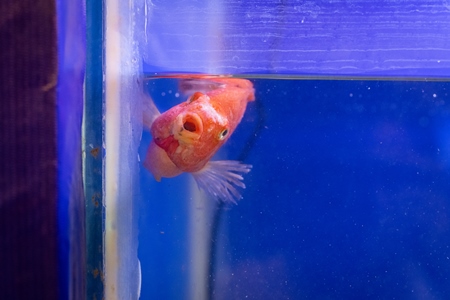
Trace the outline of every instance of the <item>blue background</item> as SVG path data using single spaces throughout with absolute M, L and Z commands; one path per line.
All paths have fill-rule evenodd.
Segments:
M 215 259 L 214 299 L 447 299 L 450 294 L 450 222 L 449 213 L 450 191 L 450 114 L 448 82 L 403 81 L 253 80 L 258 103 L 251 103 L 238 129 L 224 147 L 231 160 L 244 155 L 244 161 L 253 165 L 253 170 L 244 178 L 247 186 L 239 205 L 224 209 L 217 238 L 219 254 Z M 170 293 L 183 260 L 174 249 L 184 249 L 187 242 L 183 240 L 184 220 L 176 214 L 186 208 L 174 191 L 178 178 L 158 188 L 143 168 L 141 172 L 142 200 L 139 255 L 143 270 L 142 299 L 168 297 L 181 300 L 183 295 Z M 161 91 L 174 88 L 171 81 L 159 83 L 151 88 Z M 151 137 L 144 133 L 142 148 L 143 152 Z M 170 229 L 179 234 L 162 236 L 159 232 Z M 155 201 L 155 196 L 170 200 Z

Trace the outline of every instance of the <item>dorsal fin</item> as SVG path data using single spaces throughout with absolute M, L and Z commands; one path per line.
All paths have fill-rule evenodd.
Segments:
M 188 100 L 189 104 L 190 103 L 197 100 L 203 96 L 204 96 L 204 94 L 200 92 L 195 92 Z

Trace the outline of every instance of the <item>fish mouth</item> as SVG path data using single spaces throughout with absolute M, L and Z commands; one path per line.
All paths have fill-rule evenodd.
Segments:
M 180 114 L 176 119 L 173 126 L 172 131 L 173 137 L 181 143 L 187 144 L 191 144 L 199 139 L 203 131 L 203 124 L 202 120 L 198 114 L 194 113 L 187 113 L 183 114 Z
M 171 135 L 165 138 L 156 138 L 154 143 L 164 150 L 169 154 L 173 154 L 175 152 L 179 145 L 179 142 L 175 139 L 173 135 Z

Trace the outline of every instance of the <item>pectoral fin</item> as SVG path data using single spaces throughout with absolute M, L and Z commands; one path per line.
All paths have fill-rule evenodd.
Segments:
M 245 188 L 245 184 L 243 182 L 243 175 L 249 172 L 252 166 L 236 161 L 211 161 L 206 164 L 204 168 L 199 171 L 192 173 L 199 187 L 220 200 L 226 202 L 231 202 L 236 204 L 236 201 L 241 199 L 242 197 L 237 188 Z
M 148 130 L 150 130 L 151 126 L 157 117 L 159 117 L 161 113 L 159 111 L 154 102 L 150 96 L 143 93 L 142 91 L 143 107 L 143 123 L 144 127 Z

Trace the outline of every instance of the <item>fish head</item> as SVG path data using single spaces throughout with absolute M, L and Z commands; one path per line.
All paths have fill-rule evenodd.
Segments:
M 179 169 L 188 172 L 193 172 L 201 169 L 230 136 L 231 132 L 227 117 L 221 113 L 220 109 L 214 105 L 207 94 L 196 92 L 187 101 L 176 106 L 167 111 L 155 120 L 152 126 L 151 132 L 155 142 L 158 146 L 165 150 L 168 156 Z

